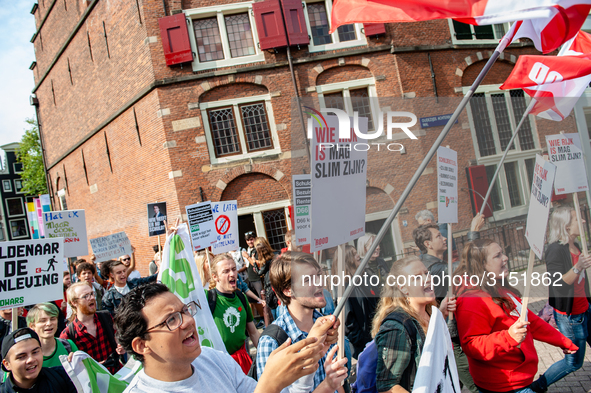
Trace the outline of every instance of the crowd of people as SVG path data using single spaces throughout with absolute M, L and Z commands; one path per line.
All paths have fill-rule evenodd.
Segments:
M 364 391 L 387 392 L 412 391 L 433 312 L 438 309 L 447 320 L 461 386 L 473 392 L 544 392 L 555 382 L 582 367 L 591 320 L 590 295 L 585 270 L 591 266 L 591 256 L 584 256 L 576 242 L 580 234 L 575 212 L 567 206 L 554 209 L 549 220 L 548 244 L 544 259 L 549 273 L 559 273 L 561 278 L 549 286 L 549 298 L 558 330 L 522 306 L 520 290 L 510 285 L 508 260 L 501 245 L 478 235 L 485 221 L 479 214 L 473 219 L 464 250 L 447 247 L 447 226 L 438 224 L 430 210 L 419 212 L 413 235 L 418 254 L 387 262 L 376 245 L 364 272 L 377 279 L 355 286 L 346 303 L 341 321 L 333 316 L 336 298 L 322 278 L 325 274 L 339 274 L 337 266 L 343 266 L 344 274 L 352 278 L 377 238 L 369 232 L 344 248 L 342 264 L 335 249 L 328 249 L 318 256 L 303 252 L 293 242 L 294 231 L 286 232 L 284 249 L 274 251 L 267 239 L 250 232 L 244 234 L 247 248 L 214 256 L 208 249 L 195 253 L 195 260 L 206 295 L 207 304 L 228 354 L 200 345 L 194 316 L 206 305 L 184 304 L 164 285 L 156 282 L 162 258 L 157 245 L 149 265 L 150 276 L 142 277 L 136 269 L 135 252 L 98 264 L 93 257 L 72 262 L 70 271 L 64 272 L 64 300 L 42 303 L 21 310 L 16 331 L 12 331 L 12 310 L 0 310 L 0 331 L 3 377 L 0 392 L 35 391 L 76 391 L 58 357 L 81 350 L 115 374 L 132 355 L 143 367 L 125 391 L 130 392 L 258 392 L 307 393 Z M 562 348 L 565 355 L 537 378 L 538 362 L 534 339 Z M 374 376 L 365 391 L 361 380 L 350 386 L 353 360 L 373 368 Z M 444 277 L 451 275 L 459 277 L 493 277 L 494 284 L 464 280 L 451 291 Z M 340 323 L 344 323 L 344 358 L 337 357 Z M 372 342 L 378 350 L 375 364 L 368 363 L 366 352 Z M 391 283 L 389 277 L 409 278 Z M 448 252 L 454 262 L 449 272 Z

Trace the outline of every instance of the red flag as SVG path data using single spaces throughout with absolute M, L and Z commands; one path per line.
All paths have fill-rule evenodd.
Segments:
M 531 113 L 543 118 L 559 121 L 568 116 L 577 101 L 591 81 L 591 35 L 580 31 L 577 36 L 566 43 L 557 56 L 520 56 L 511 74 L 500 88 L 505 89 L 521 88 L 536 101 Z

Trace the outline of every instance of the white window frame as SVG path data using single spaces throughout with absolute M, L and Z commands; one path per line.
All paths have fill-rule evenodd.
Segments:
M 264 52 L 259 49 L 259 41 L 252 7 L 253 1 L 245 2 L 190 9 L 183 11 L 188 19 L 189 23 L 189 36 L 194 57 L 192 64 L 193 71 L 197 71 L 204 70 L 265 61 Z M 209 18 L 215 16 L 217 17 L 218 24 L 225 59 L 205 62 L 200 62 L 194 30 L 193 21 L 195 19 Z M 244 13 L 248 14 L 252 32 L 255 52 L 254 55 L 245 56 L 234 58 L 231 57 L 230 48 L 225 23 L 224 16 L 233 14 Z
M 9 179 L 5 179 L 3 180 L 2 181 L 2 192 L 6 192 L 9 193 L 13 192 L 13 188 L 12 183 Z M 7 184 L 9 185 L 9 189 L 6 189 L 5 185 Z
M 404 243 L 402 240 L 400 229 L 400 224 L 398 216 L 395 217 L 390 226 L 392 233 L 393 242 L 395 249 L 395 253 L 394 257 L 397 256 L 403 255 L 405 250 Z M 388 218 L 391 212 L 390 210 L 385 211 L 370 213 L 365 215 L 365 221 L 366 223 Z M 391 262 L 393 258 L 384 259 Z
M 204 126 L 208 150 L 211 164 L 218 164 L 247 159 L 248 158 L 261 157 L 279 154 L 281 152 L 271 100 L 270 94 L 209 102 L 201 103 L 200 108 Z M 243 153 L 224 157 L 217 158 L 215 152 L 215 148 L 211 131 L 207 109 L 232 106 L 241 149 Z M 242 123 L 241 114 L 239 110 L 239 105 L 246 104 L 264 101 L 273 147 L 274 148 L 252 152 L 248 152 L 246 139 L 244 133 L 244 127 Z
M 21 179 L 14 179 L 14 192 L 17 194 L 24 194 L 24 192 L 22 190 L 24 186 L 24 181 Z M 21 181 L 21 188 L 19 192 L 17 185 L 17 182 Z
M 308 48 L 310 53 L 353 47 L 367 45 L 367 40 L 363 30 L 363 23 L 355 23 L 355 30 L 357 39 L 351 41 L 339 42 L 338 33 L 337 29 L 331 34 L 332 42 L 331 44 L 319 45 L 314 45 L 309 18 L 308 17 L 308 12 L 307 8 L 308 4 L 323 2 L 325 4 L 329 26 L 331 25 L 332 0 L 304 0 L 304 15 L 310 42 Z
M 375 84 L 375 78 L 367 78 L 315 86 L 319 102 L 321 108 L 326 109 L 324 94 L 342 92 L 345 110 L 349 116 L 353 117 L 353 109 L 349 91 L 367 87 L 369 96 L 370 106 L 374 128 L 375 130 L 380 113 L 379 103 L 377 95 L 377 90 Z M 384 131 L 383 136 L 387 135 Z
M 471 40 L 460 40 L 456 39 L 455 29 L 454 28 L 452 19 L 448 19 L 448 23 L 453 46 L 454 45 L 473 45 L 478 44 L 476 45 L 485 44 L 498 44 L 502 37 L 496 37 L 493 39 L 478 39 L 473 35 Z M 503 23 L 505 32 L 508 32 L 510 28 L 511 23 Z M 471 31 L 474 35 L 474 26 L 470 24 Z M 496 34 L 493 24 L 493 29 L 493 34 Z
M 29 223 L 26 217 L 21 218 L 11 219 L 9 221 L 8 230 L 10 233 L 10 238 L 13 239 L 21 239 L 28 238 L 29 236 Z M 20 220 L 24 220 L 25 224 L 26 235 L 20 236 L 16 236 L 18 237 L 13 236 L 11 223 L 14 221 L 22 221 Z
M 27 214 L 27 210 L 24 202 L 22 197 L 13 197 L 9 198 L 6 198 L 5 201 L 6 212 L 8 217 L 18 217 L 25 216 L 25 218 Z M 16 199 L 20 201 L 23 213 L 15 215 L 11 215 L 10 212 L 8 201 Z
M 288 199 L 267 203 L 238 208 L 237 214 L 240 218 L 240 216 L 252 214 L 253 216 L 255 227 L 255 231 L 258 236 L 266 237 L 266 231 L 263 217 L 262 213 L 266 211 L 279 209 L 284 207 L 285 215 L 286 219 L 288 223 L 288 229 L 290 226 L 289 206 L 291 205 L 291 201 Z
M 536 154 L 541 154 L 542 150 L 540 147 L 538 131 L 534 119 L 533 115 L 528 115 L 534 144 L 534 149 L 522 151 L 519 142 L 519 137 L 514 138 L 515 149 L 509 151 L 505 160 L 500 170 L 497 181 L 503 205 L 503 209 L 492 213 L 495 220 L 501 220 L 527 214 L 530 194 L 530 188 L 525 160 L 535 158 Z M 473 118 L 470 103 L 468 103 L 467 111 L 472 138 L 473 145 L 478 165 L 498 165 L 503 154 L 503 150 L 501 150 L 496 120 L 490 94 L 503 93 L 510 95 L 509 90 L 499 90 L 500 84 L 495 85 L 490 85 L 480 86 L 475 93 L 485 93 L 485 97 L 496 150 L 496 154 L 488 156 L 481 157 Z M 517 162 L 518 173 L 520 182 L 520 192 L 522 196 L 523 204 L 515 207 L 511 207 L 509 192 L 504 165 L 511 162 Z M 511 106 L 507 110 L 511 123 L 513 131 L 520 119 L 516 120 Z M 527 105 L 530 101 L 529 95 L 523 94 Z M 471 87 L 463 87 L 464 95 Z

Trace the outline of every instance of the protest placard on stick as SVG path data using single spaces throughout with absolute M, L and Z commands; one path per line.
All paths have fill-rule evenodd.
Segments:
M 96 258 L 96 263 L 112 259 L 116 259 L 120 256 L 132 253 L 131 244 L 125 232 L 119 232 L 114 234 L 92 239 L 90 239 L 91 248 Z
M 236 200 L 211 203 L 214 223 L 216 241 L 212 246 L 212 252 L 215 255 L 232 251 L 239 249 L 237 202 Z
M 301 246 L 310 243 L 311 206 L 311 194 L 312 187 L 310 175 L 292 175 L 293 200 L 294 212 L 295 217 L 294 222 L 295 239 L 292 240 L 296 245 Z
M 46 238 L 53 238 L 64 237 L 64 257 L 74 257 L 88 255 L 88 246 L 85 215 L 85 210 L 67 210 L 65 211 L 48 212 L 42 213 L 43 225 Z
M 147 206 L 148 228 L 150 237 L 154 236 L 158 236 L 166 233 L 165 221 L 167 220 L 167 209 L 166 202 L 159 202 L 155 203 L 148 203 Z
M 196 204 L 186 206 L 186 210 L 188 219 L 188 223 L 191 236 L 191 240 L 195 251 L 211 246 L 216 240 L 216 232 L 213 214 L 212 211 L 212 205 L 210 201 L 207 201 Z

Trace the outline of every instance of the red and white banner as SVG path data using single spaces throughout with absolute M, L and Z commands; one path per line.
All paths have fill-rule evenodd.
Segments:
M 521 88 L 537 102 L 530 113 L 551 120 L 560 121 L 569 115 L 577 101 L 591 81 L 591 35 L 581 31 L 578 35 L 565 44 L 557 56 L 520 56 L 511 74 L 500 88 L 507 89 Z
M 331 33 L 335 31 L 339 26 L 352 23 L 391 23 L 420 21 L 438 19 L 453 18 L 466 23 L 481 25 L 497 24 L 521 20 L 544 18 L 552 18 L 560 14 L 567 19 L 572 12 L 566 12 L 570 7 L 581 4 L 591 5 L 591 0 L 444 0 L 335 0 L 331 16 Z M 571 37 L 581 28 L 583 21 L 579 26 L 574 25 L 566 29 L 573 34 L 569 37 L 562 36 L 562 43 Z M 564 26 L 569 26 L 567 21 Z

